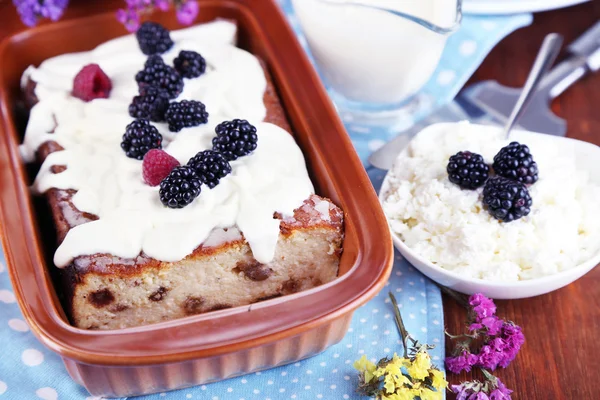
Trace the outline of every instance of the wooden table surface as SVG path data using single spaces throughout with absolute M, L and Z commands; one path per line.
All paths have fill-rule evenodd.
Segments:
M 497 302 L 499 315 L 512 320 L 522 327 L 526 338 L 526 343 L 513 363 L 505 370 L 499 370 L 496 375 L 510 388 L 514 390 L 514 399 L 543 400 L 557 399 L 580 400 L 600 399 L 600 345 L 597 338 L 600 333 L 600 268 L 596 268 L 583 278 L 564 288 L 549 294 L 528 299 Z M 567 44 L 575 39 L 600 18 L 600 1 L 594 1 L 565 9 L 536 14 L 532 25 L 515 32 L 501 42 L 490 54 L 474 75 L 471 82 L 490 79 L 497 80 L 504 85 L 519 87 L 523 85 L 543 38 L 547 33 L 556 32 L 563 35 Z M 585 78 L 563 93 L 552 105 L 553 112 L 568 121 L 568 136 L 600 145 L 600 72 Z M 449 332 L 458 332 L 464 325 L 464 310 L 449 298 L 445 298 L 444 305 L 446 327 Z M 476 374 L 463 374 L 449 378 L 451 383 L 458 383 L 462 380 L 482 377 Z
M 514 321 L 523 328 L 527 341 L 515 361 L 505 370 L 497 371 L 497 375 L 514 391 L 513 399 L 546 400 L 590 400 L 600 398 L 600 345 L 597 337 L 600 333 L 600 268 L 596 268 L 582 279 L 558 291 L 534 298 L 514 301 L 498 301 L 498 314 Z M 495 48 L 474 75 L 470 82 L 493 79 L 508 86 L 522 87 L 545 33 L 557 32 L 565 36 L 565 43 L 571 42 L 600 18 L 600 0 L 593 1 L 565 9 L 536 14 L 532 25 L 514 32 Z M 577 83 L 560 96 L 552 105 L 554 112 L 568 121 L 568 136 L 588 141 L 600 145 L 600 72 Z M 103 0 L 102 2 L 90 1 L 73 1 L 65 18 L 75 17 L 120 6 L 123 1 Z M 463 327 L 465 311 L 450 298 L 444 298 L 445 322 L 449 332 L 459 332 Z M 14 12 L 11 1 L 0 0 L 0 39 L 22 27 L 9 17 Z M 458 383 L 462 380 L 482 377 L 476 374 L 463 374 L 459 376 L 450 376 L 450 383 Z

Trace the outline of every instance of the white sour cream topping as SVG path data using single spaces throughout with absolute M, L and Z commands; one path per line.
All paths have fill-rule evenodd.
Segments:
M 162 56 L 169 66 L 180 50 L 195 50 L 207 60 L 207 72 L 197 79 L 185 79 L 185 91 L 177 98 L 203 101 L 209 114 L 209 123 L 172 134 L 165 123 L 153 123 L 164 137 L 163 148 L 183 165 L 200 150 L 211 149 L 215 126 L 222 121 L 237 118 L 247 119 L 257 127 L 258 147 L 254 152 L 231 163 L 233 171 L 212 190 L 203 185 L 201 194 L 193 203 L 182 209 L 168 209 L 159 201 L 158 187 L 150 187 L 142 180 L 142 162 L 126 157 L 120 145 L 126 125 L 133 120 L 128 113 L 128 105 L 138 92 L 134 77 L 146 60 L 133 34 L 103 43 L 92 51 L 58 56 L 45 61 L 37 68 L 30 67 L 24 74 L 37 83 L 35 93 L 40 101 L 32 109 L 21 151 L 25 159 L 31 161 L 40 145 L 49 140 L 57 141 L 65 150 L 50 154 L 43 164 L 32 188 L 40 194 L 51 188 L 78 190 L 72 201 L 79 210 L 97 215 L 100 219 L 73 227 L 55 253 L 54 262 L 59 267 L 65 267 L 77 256 L 104 253 L 131 259 L 142 252 L 158 260 L 173 262 L 183 259 L 207 239 L 214 229 L 237 226 L 243 233 L 258 261 L 266 264 L 273 258 L 279 231 L 279 221 L 272 218 L 275 211 L 289 217 L 314 190 L 308 176 L 303 155 L 290 134 L 277 126 L 262 121 L 267 113 L 262 99 L 267 85 L 263 70 L 254 55 L 233 46 L 237 27 L 229 22 L 220 21 L 171 32 L 175 46 Z M 74 77 L 83 66 L 96 62 L 111 79 L 113 87 L 109 99 L 97 99 L 86 103 L 70 95 Z M 54 165 L 67 165 L 65 172 L 54 174 L 49 169 Z

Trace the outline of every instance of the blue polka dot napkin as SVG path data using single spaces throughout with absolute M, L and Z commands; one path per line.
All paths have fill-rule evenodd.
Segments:
M 437 346 L 431 353 L 438 366 L 443 367 L 443 318 L 440 292 L 437 287 L 396 254 L 396 262 L 391 277 L 384 290 L 371 301 L 356 311 L 349 332 L 341 342 L 319 355 L 297 363 L 225 381 L 172 392 L 140 397 L 140 399 L 276 400 L 289 399 L 359 399 L 355 391 L 358 380 L 351 364 L 365 353 L 373 362 L 386 355 L 403 350 L 394 324 L 393 311 L 387 295 L 388 290 L 395 294 L 408 329 L 417 339 Z M 85 390 L 70 379 L 59 357 L 42 346 L 29 330 L 15 301 L 2 254 L 0 254 L 0 342 L 4 346 L 0 354 L 0 399 L 21 400 L 37 399 L 52 400 L 93 400 Z M 465 16 L 461 29 L 450 38 L 439 66 L 432 79 L 422 91 L 437 100 L 430 110 L 421 110 L 415 119 L 423 117 L 435 107 L 451 100 L 495 44 L 510 32 L 531 22 L 531 15 L 508 16 Z M 362 160 L 395 135 L 392 130 L 346 126 Z M 288 0 L 280 1 L 302 43 L 306 43 L 303 39 Z M 383 177 L 383 171 L 368 170 L 374 184 L 377 189 Z

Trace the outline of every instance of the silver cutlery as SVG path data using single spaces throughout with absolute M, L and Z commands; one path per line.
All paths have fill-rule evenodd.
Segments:
M 400 133 L 393 139 L 369 157 L 369 163 L 374 167 L 385 170 L 390 168 L 399 153 L 419 131 L 432 124 L 440 122 L 455 122 L 466 120 L 474 123 L 500 125 L 505 125 L 523 89 L 517 88 L 507 88 L 493 81 L 486 81 L 474 84 L 462 90 L 453 101 L 442 107 L 429 116 Z M 533 91 L 530 103 L 519 119 L 518 126 L 527 130 L 561 136 L 566 135 L 566 122 L 552 113 L 549 106 L 550 101 L 587 74 L 600 69 L 600 22 L 598 22 L 566 48 L 570 56 L 555 66 L 542 79 L 537 90 Z

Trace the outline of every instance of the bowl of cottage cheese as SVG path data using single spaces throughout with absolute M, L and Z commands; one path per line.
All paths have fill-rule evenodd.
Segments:
M 512 131 L 509 139 L 504 138 L 500 128 L 460 122 L 431 125 L 419 133 L 399 155 L 384 181 L 380 193 L 380 200 L 388 220 L 396 247 L 409 262 L 431 279 L 460 292 L 470 294 L 482 292 L 493 298 L 504 299 L 524 298 L 544 294 L 562 287 L 581 277 L 600 263 L 600 147 L 583 141 L 523 131 Z M 449 158 L 462 150 L 480 154 L 490 166 L 499 150 L 514 140 L 528 146 L 538 165 L 539 179 L 528 188 L 532 201 L 529 214 L 511 222 L 498 221 L 488 210 L 482 201 L 483 189 L 465 190 L 450 181 L 446 170 Z

